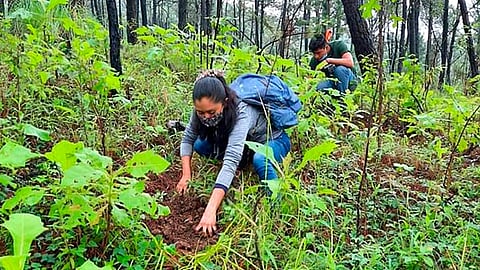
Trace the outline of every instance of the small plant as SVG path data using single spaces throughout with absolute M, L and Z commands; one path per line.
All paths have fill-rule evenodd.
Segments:
M 7 270 L 19 270 L 24 269 L 26 259 L 29 255 L 30 246 L 33 240 L 42 233 L 47 230 L 44 226 L 40 218 L 34 215 L 21 213 L 16 214 L 11 214 L 8 221 L 5 221 L 1 226 L 5 227 L 9 232 L 13 239 L 14 252 L 12 256 L 6 256 L 0 257 L 0 265 Z

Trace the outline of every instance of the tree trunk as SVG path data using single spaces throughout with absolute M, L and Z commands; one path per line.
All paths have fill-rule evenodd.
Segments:
M 209 35 L 211 32 L 210 16 L 211 12 L 211 5 L 210 0 L 201 0 L 201 32 L 202 32 L 207 35 Z
M 120 42 L 119 27 L 117 14 L 117 10 L 115 0 L 108 0 L 106 1 L 109 26 L 110 50 L 110 62 L 112 67 L 118 74 L 122 74 L 122 69 L 120 55 Z
M 152 24 L 157 25 L 158 25 L 158 1 L 156 0 L 152 0 Z
M 409 47 L 409 53 L 415 55 L 418 60 L 419 56 L 419 23 L 420 5 L 420 1 L 418 0 L 411 0 L 410 3 L 410 9 L 408 17 L 408 22 L 407 27 L 408 25 Z
M 433 5 L 432 0 L 428 0 L 428 23 L 427 30 L 428 28 L 427 41 L 427 46 L 425 60 L 425 65 L 427 70 L 431 69 L 432 67 L 431 55 L 432 47 L 433 24 Z
M 308 40 L 308 32 L 309 28 L 308 27 L 310 23 L 311 11 L 310 1 L 307 0 L 306 5 L 305 3 L 304 10 L 303 19 L 305 23 L 305 24 L 303 27 L 304 35 L 303 33 L 304 43 L 303 50 L 304 52 L 308 52 L 309 48 L 308 47 L 309 38 Z
M 448 10 L 449 6 L 448 5 L 449 1 L 448 0 L 444 0 L 443 17 L 443 29 L 442 33 L 441 52 L 441 65 L 442 69 L 439 76 L 439 84 L 440 86 L 444 84 L 445 82 L 445 76 L 447 60 L 448 56 L 447 55 L 447 50 L 448 28 Z
M 458 25 L 460 21 L 460 15 L 458 15 L 456 20 L 452 28 L 452 34 L 450 44 L 449 51 L 447 54 L 446 74 L 446 84 L 451 85 L 451 68 L 452 62 L 453 52 L 455 41 L 457 29 Z
M 137 41 L 137 37 L 135 31 L 138 27 L 138 11 L 137 0 L 127 0 L 127 41 L 131 44 L 135 44 Z
M 146 0 L 140 0 L 141 13 L 142 19 L 142 26 L 147 26 L 148 24 L 147 9 L 146 4 Z
M 286 34 L 287 29 L 288 25 L 287 10 L 288 4 L 288 0 L 284 0 L 283 2 L 283 6 L 281 16 L 281 25 L 280 27 L 282 36 L 281 37 L 279 45 L 279 52 L 278 52 L 280 57 L 285 58 L 287 37 Z
M 262 48 L 263 46 L 264 27 L 265 23 L 264 24 L 265 16 L 265 2 L 264 0 L 260 0 L 260 29 L 259 36 L 260 34 L 259 41 L 259 48 Z
M 376 51 L 373 42 L 372 36 L 368 29 L 367 22 L 361 16 L 359 9 L 359 4 L 358 0 L 342 0 L 344 11 L 352 40 L 352 42 L 355 47 L 355 53 L 359 62 L 362 72 L 365 71 L 365 64 L 363 60 L 366 58 L 368 58 L 375 63 L 376 61 Z
M 399 46 L 399 55 L 397 71 L 399 73 L 401 73 L 403 68 L 403 60 L 405 56 L 406 44 L 405 40 L 406 38 L 406 25 L 405 20 L 407 17 L 407 0 L 403 0 L 402 5 L 402 17 L 403 19 L 401 23 L 401 30 Z
M 469 19 L 468 12 L 465 0 L 458 0 L 459 6 L 460 4 L 460 9 L 466 37 L 467 45 L 467 50 L 469 59 L 470 67 L 470 78 L 472 78 L 479 74 L 478 72 L 478 68 L 476 60 L 476 56 L 474 46 L 471 30 L 471 27 Z
M 180 30 L 184 30 L 187 25 L 187 7 L 188 5 L 187 0 L 179 0 L 178 3 L 178 27 Z
M 260 48 L 260 44 L 259 37 L 260 39 L 259 28 L 259 0 L 254 0 L 254 22 L 254 34 L 255 46 L 256 44 L 257 48 Z

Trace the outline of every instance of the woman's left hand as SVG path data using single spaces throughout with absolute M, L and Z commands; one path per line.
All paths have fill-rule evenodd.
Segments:
M 216 225 L 216 211 L 212 211 L 208 209 L 208 206 L 207 208 L 203 214 L 202 218 L 200 222 L 194 230 L 198 231 L 202 230 L 205 235 L 208 236 L 213 236 L 217 230 Z

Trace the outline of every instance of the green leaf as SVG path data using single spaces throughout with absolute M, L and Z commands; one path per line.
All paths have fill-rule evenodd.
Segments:
M 337 195 L 337 192 L 331 189 L 325 188 L 318 188 L 317 193 L 319 195 Z
M 267 185 L 269 189 L 272 193 L 271 195 L 271 199 L 276 200 L 279 194 L 280 194 L 281 186 L 281 181 L 278 179 L 271 179 L 267 180 L 262 180 L 263 183 Z
M 108 265 L 100 268 L 101 267 L 96 266 L 92 261 L 88 260 L 81 266 L 76 269 L 79 270 L 113 270 L 112 266 Z
M 46 84 L 46 83 L 51 76 L 52 75 L 48 72 L 44 71 L 41 71 L 38 73 L 42 84 Z
M 262 155 L 266 156 L 268 160 L 272 162 L 276 162 L 275 158 L 274 157 L 273 149 L 270 146 L 266 145 L 256 142 L 250 141 L 246 141 L 245 144 L 252 150 L 256 153 L 262 154 Z
M 44 190 L 42 189 L 34 189 L 36 188 L 29 186 L 25 186 L 27 187 L 23 187 L 16 191 L 14 196 L 4 201 L 2 205 L 2 210 L 11 210 L 21 203 L 24 203 L 29 206 L 33 206 L 37 204 L 43 198 L 44 194 Z
M 68 141 L 64 140 L 55 145 L 52 149 L 52 151 L 45 154 L 45 155 L 49 160 L 57 162 L 61 167 L 63 171 L 67 170 L 71 167 L 76 164 L 77 158 L 75 155 L 75 153 L 84 148 L 83 143 L 80 142 L 76 143 L 72 143 Z
M 30 246 L 33 240 L 42 233 L 47 230 L 44 226 L 40 218 L 34 215 L 30 214 L 20 213 L 12 214 L 9 216 L 9 220 L 3 223 L 2 226 L 6 228 L 12 236 L 14 244 L 14 255 L 16 256 L 29 255 Z
M 25 135 L 34 136 L 44 141 L 51 141 L 50 132 L 42 129 L 40 129 L 30 124 L 24 124 L 23 127 L 23 132 Z
M 27 160 L 40 156 L 39 154 L 33 153 L 28 149 L 20 145 L 11 142 L 7 142 L 0 150 L 0 165 L 10 168 L 15 168 L 24 167 L 27 161 Z
M 24 268 L 24 264 L 26 260 L 27 255 L 23 255 L 19 256 L 6 256 L 0 257 L 0 266 L 1 266 L 6 270 L 17 270 L 22 269 Z
M 114 219 L 115 220 L 122 226 L 127 228 L 131 226 L 132 220 L 130 217 L 130 215 L 123 209 L 119 208 L 114 205 L 113 204 L 112 211 L 112 215 Z
M 322 155 L 327 155 L 333 152 L 333 150 L 337 147 L 336 143 L 332 140 L 326 140 L 321 144 L 307 150 L 305 154 L 301 163 L 297 169 L 298 170 L 302 168 L 306 165 L 307 162 L 311 161 L 315 161 L 320 159 Z
M 17 185 L 13 182 L 13 178 L 9 176 L 4 174 L 0 174 L 0 184 L 2 184 L 4 186 L 10 186 L 14 188 L 16 188 Z
M 127 189 L 122 191 L 119 195 L 119 200 L 125 207 L 126 208 L 131 211 L 134 209 L 138 209 L 144 212 L 150 213 L 151 208 L 150 205 L 153 201 L 149 194 L 137 192 L 134 188 L 129 188 Z
M 79 164 L 75 165 L 64 172 L 64 176 L 61 181 L 61 186 L 65 187 L 69 186 L 79 188 L 87 185 L 89 181 L 94 181 L 99 179 L 103 174 L 103 172 L 95 169 L 89 165 L 84 163 Z
M 365 4 L 361 5 L 360 9 L 362 10 L 362 17 L 366 19 L 368 19 L 372 17 L 373 15 L 373 10 L 379 11 L 381 8 L 380 3 L 379 5 L 378 0 L 368 0 Z
M 153 150 L 148 150 L 136 154 L 127 162 L 126 167 L 127 171 L 134 177 L 144 177 L 146 173 L 150 171 L 154 173 L 160 173 L 166 170 L 170 164 L 170 163 L 157 154 L 155 154 Z
M 97 169 L 105 169 L 113 163 L 111 158 L 100 154 L 97 151 L 90 148 L 83 148 L 74 155 L 82 162 L 88 164 Z

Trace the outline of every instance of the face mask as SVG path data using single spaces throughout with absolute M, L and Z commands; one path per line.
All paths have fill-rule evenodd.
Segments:
M 202 124 L 208 127 L 214 127 L 218 125 L 223 118 L 223 112 L 220 112 L 209 118 L 201 117 L 199 115 L 199 119 Z

